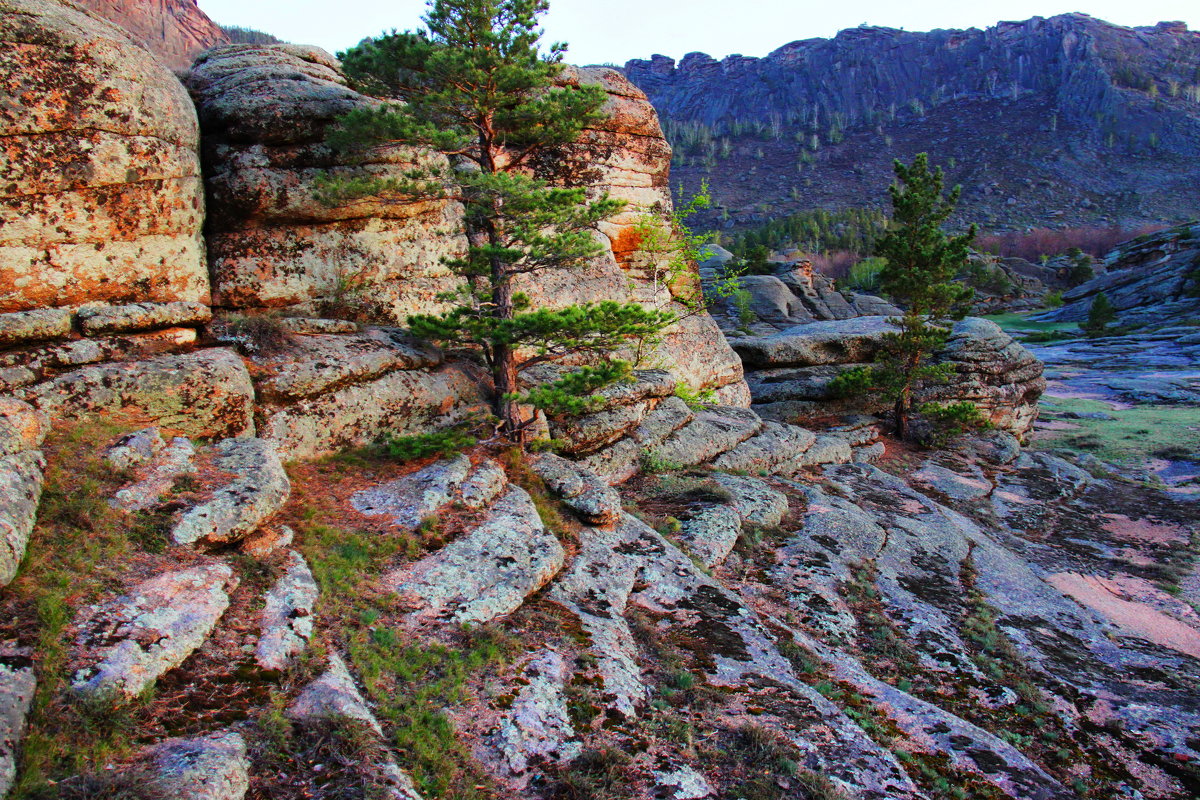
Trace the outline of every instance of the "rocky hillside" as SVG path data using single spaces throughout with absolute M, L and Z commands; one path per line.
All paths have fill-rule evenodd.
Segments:
M 887 438 L 867 402 L 827 403 L 811 391 L 829 372 L 869 358 L 889 309 L 879 298 L 845 298 L 801 266 L 756 282 L 748 315 L 690 313 L 592 413 L 540 420 L 556 452 L 524 453 L 494 442 L 422 452 L 386 438 L 442 431 L 488 405 L 492 390 L 473 359 L 412 338 L 404 317 L 434 307 L 449 278 L 438 258 L 459 248 L 454 203 L 314 203 L 311 184 L 320 170 L 398 174 L 432 153 L 383 147 L 367 163 L 345 164 L 321 142 L 335 114 L 377 102 L 350 89 L 329 53 L 297 45 L 230 45 L 207 51 L 181 81 L 126 33 L 69 2 L 0 0 L 0 90 L 18 99 L 0 112 L 0 622 L 0 795 L 26 799 L 244 800 L 483 798 L 924 800 L 1116 797 L 1186 800 L 1200 791 L 1195 500 L 1112 478 L 1100 464 L 1023 449 L 1043 386 L 1040 361 L 989 322 L 967 319 L 940 356 L 958 375 L 942 399 L 976 399 L 995 429 L 936 455 Z M 641 233 L 670 214 L 669 149 L 647 97 L 613 69 L 584 69 L 562 77 L 605 87 L 609 116 L 584 135 L 608 146 L 596 170 L 602 185 L 631 205 L 597 232 L 604 252 L 580 271 L 523 287 L 539 305 L 609 298 L 677 311 L 707 273 L 665 282 L 666 256 Z
M 884 203 L 892 159 L 927 150 L 965 190 L 960 216 L 997 228 L 1036 224 L 1126 224 L 1189 219 L 1198 212 L 1194 192 L 1200 143 L 1200 34 L 1177 22 L 1136 29 L 1115 26 L 1079 13 L 996 25 L 985 30 L 937 30 L 924 34 L 869 26 L 843 31 L 833 38 L 793 41 L 763 58 L 732 56 L 720 61 L 696 52 L 678 62 L 662 56 L 627 62 L 624 73 L 647 94 L 665 119 L 678 153 L 676 174 L 691 190 L 707 177 L 722 207 L 712 220 L 733 227 L 802 208 L 830 208 Z
M 102 17 L 119 25 L 131 34 L 139 44 L 148 49 L 174 70 L 186 70 L 201 51 L 228 41 L 226 34 L 198 6 L 196 0 L 78 0 L 79 4 Z
M 1092 303 L 1097 295 L 1103 293 L 1112 304 L 1120 324 L 1157 327 L 1200 320 L 1200 223 L 1192 222 L 1133 240 L 1117 248 L 1104 259 L 1102 275 L 1063 294 L 1064 304 L 1061 308 L 1039 315 L 1037 319 L 1059 322 L 1081 322 L 1086 320 Z

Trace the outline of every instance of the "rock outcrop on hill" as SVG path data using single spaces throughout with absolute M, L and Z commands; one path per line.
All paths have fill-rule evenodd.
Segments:
M 198 6 L 196 0 L 76 0 L 80 5 L 126 29 L 137 42 L 154 54 L 170 68 L 179 71 L 186 71 L 200 52 L 209 48 L 227 43 L 229 37 Z
M 761 58 L 732 55 L 720 61 L 702 53 L 690 53 L 678 62 L 664 56 L 627 62 L 625 72 L 677 131 L 675 139 L 686 154 L 675 176 L 691 188 L 707 177 L 725 214 L 713 223 L 743 225 L 792 210 L 882 204 L 893 158 L 926 151 L 947 167 L 949 182 L 964 184 L 961 219 L 995 225 L 1179 221 L 1195 215 L 1196 156 L 1200 151 L 1200 34 L 1177 22 L 1128 29 L 1077 13 L 975 29 L 916 32 L 866 26 L 842 31 L 833 38 L 795 41 Z M 712 139 L 692 135 L 696 125 L 706 126 Z
M 880 413 L 886 408 L 878 398 L 855 397 L 839 398 L 830 393 L 829 383 L 843 371 L 872 362 L 885 333 L 895 330 L 883 316 L 867 316 L 797 325 L 767 336 L 733 338 L 731 342 L 746 366 L 755 409 L 767 416 L 793 421 L 819 417 L 839 408 L 845 412 Z M 1037 416 L 1037 403 L 1046 386 L 1041 362 L 994 323 L 978 318 L 968 318 L 956 324 L 946 345 L 934 360 L 954 365 L 953 377 L 944 384 L 924 387 L 918 394 L 917 402 L 944 402 L 967 401 L 975 403 L 995 426 L 1023 437 L 1030 431 Z
M 796 422 L 823 417 L 831 412 L 877 414 L 888 410 L 877 397 L 838 398 L 829 391 L 829 383 L 842 372 L 872 362 L 885 333 L 894 330 L 887 320 L 902 312 L 879 297 L 837 290 L 830 278 L 815 272 L 808 261 L 779 265 L 773 275 L 742 276 L 736 281 L 743 293 L 741 304 L 730 298 L 714 307 L 714 316 L 743 363 L 755 410 L 768 418 Z M 918 402 L 975 402 L 994 425 L 1024 438 L 1030 431 L 1037 416 L 1037 402 L 1046 386 L 1039 360 L 995 324 L 975 317 L 958 323 L 937 360 L 954 365 L 954 377 L 944 385 L 924 388 Z M 700 269 L 703 282 L 712 292 L 721 266 L 713 256 Z
M 1103 273 L 1099 277 L 1063 293 L 1064 306 L 1034 317 L 1043 321 L 1086 322 L 1093 299 L 1103 292 L 1115 309 L 1119 324 L 1157 327 L 1200 320 L 1200 223 L 1193 222 L 1140 237 L 1118 247 L 1104 258 Z
M 459 211 L 450 202 L 358 202 L 330 208 L 317 199 L 315 179 L 333 167 L 350 168 L 324 144 L 325 128 L 340 114 L 377 103 L 347 87 L 334 57 L 314 47 L 232 45 L 212 50 L 199 59 L 186 80 L 196 100 L 204 135 L 205 181 L 212 208 L 207 233 L 215 305 L 231 309 L 256 309 L 315 304 L 318 311 L 337 303 L 348 307 L 366 301 L 393 320 L 439 307 L 436 296 L 456 285 L 441 259 L 462 253 L 466 243 L 448 233 Z M 352 165 L 375 176 L 400 176 L 416 162 L 427 158 L 406 147 L 371 153 L 371 163 Z

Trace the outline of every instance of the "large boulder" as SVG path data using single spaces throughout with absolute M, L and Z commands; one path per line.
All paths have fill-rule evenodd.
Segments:
M 205 179 L 211 210 L 208 241 L 216 305 L 232 308 L 278 307 L 305 304 L 369 303 L 373 312 L 401 321 L 406 314 L 438 308 L 436 295 L 453 287 L 454 280 L 440 259 L 463 251 L 462 239 L 438 232 L 453 227 L 461 212 L 456 204 L 440 201 L 408 202 L 366 201 L 329 206 L 317 201 L 315 178 L 329 170 L 348 171 L 349 163 L 324 144 L 324 130 L 338 115 L 379 102 L 349 89 L 335 58 L 318 48 L 287 45 L 229 45 L 208 51 L 198 59 L 188 79 L 201 119 L 207 168 Z M 377 177 L 399 177 L 407 170 L 434 157 L 408 148 L 382 148 L 358 168 Z
M 831 278 L 815 270 L 811 260 L 800 260 L 789 263 L 779 263 L 771 275 L 750 275 L 739 277 L 736 284 L 745 292 L 741 306 L 729 297 L 719 303 L 714 310 L 715 320 L 728 335 L 743 336 L 747 330 L 755 335 L 766 336 L 796 325 L 831 320 L 844 320 L 861 316 L 886 316 L 900 314 L 899 309 L 877 296 L 839 291 Z M 720 278 L 719 265 L 701 266 L 700 273 L 706 287 L 712 292 Z
M 877 397 L 835 398 L 829 390 L 830 382 L 843 371 L 872 361 L 886 334 L 895 329 L 884 316 L 867 316 L 793 326 L 772 335 L 734 339 L 733 344 L 751 372 L 748 377 L 756 408 L 768 416 L 792 420 L 840 411 L 858 413 L 886 410 Z M 1037 415 L 1037 401 L 1046 386 L 1041 361 L 991 321 L 970 317 L 955 323 L 948 341 L 935 359 L 953 365 L 954 373 L 947 383 L 918 390 L 917 402 L 973 401 L 997 427 L 1022 436 L 1030 430 Z
M 201 229 L 204 213 L 195 111 L 183 87 L 170 71 L 116 26 L 92 16 L 73 4 L 38 0 L 0 1 L 0 94 L 11 100 L 0 105 L 0 290 L 0 313 L 95 303 L 202 301 L 210 294 Z

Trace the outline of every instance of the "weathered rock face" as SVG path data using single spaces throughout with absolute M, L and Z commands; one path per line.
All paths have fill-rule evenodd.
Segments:
M 227 36 L 198 6 L 194 0 L 76 0 L 83 6 L 125 29 L 137 42 L 160 58 L 166 65 L 175 70 L 185 71 L 201 51 L 228 42 Z
M 340 114 L 378 102 L 349 89 L 333 56 L 314 47 L 233 45 L 211 50 L 198 60 L 187 80 L 200 114 L 207 168 L 205 179 L 211 206 L 208 241 L 216 305 L 231 308 L 277 307 L 325 301 L 369 302 L 374 310 L 401 321 L 406 314 L 438 307 L 434 296 L 456 285 L 440 260 L 463 250 L 462 240 L 436 233 L 454 226 L 456 206 L 442 202 L 391 203 L 382 201 L 328 207 L 315 199 L 315 179 L 324 170 L 349 166 L 323 144 L 325 127 Z M 398 175 L 426 157 L 408 148 L 393 148 L 373 154 L 361 168 L 376 176 Z
M 206 300 L 209 290 L 201 234 L 204 210 L 195 111 L 177 78 L 119 29 L 68 4 L 38 0 L 5 0 L 0 6 L 0 92 L 16 100 L 0 109 L 0 136 L 4 140 L 0 176 L 0 312 L 100 303 L 191 301 Z
M 148 750 L 143 756 L 149 763 L 148 787 L 168 795 L 189 800 L 241 800 L 246 794 L 249 784 L 249 762 L 246 751 L 246 743 L 241 734 L 234 732 L 219 732 L 205 737 L 170 739 L 159 743 Z
M 45 460 L 39 448 L 49 428 L 48 419 L 27 404 L 15 399 L 0 396 L 0 586 L 7 585 L 16 575 L 34 525 L 42 491 Z
M 36 690 L 36 679 L 31 660 L 25 657 L 0 656 L 0 793 L 7 794 L 17 776 L 17 748 L 24 735 L 27 716 Z
M 729 300 L 722 301 L 714 311 L 714 317 L 726 335 L 743 335 L 747 332 L 757 335 L 766 335 L 800 324 L 830 320 L 843 320 L 863 316 L 886 316 L 900 313 L 897 308 L 879 297 L 855 293 L 844 293 L 837 290 L 832 279 L 814 270 L 811 261 L 804 260 L 778 266 L 774 275 L 754 275 L 738 278 L 738 284 L 750 295 L 746 315 Z M 719 259 L 713 258 L 701 265 L 700 276 L 705 285 L 711 285 L 718 275 Z
M 347 88 L 336 60 L 323 51 L 307 47 L 234 45 L 207 52 L 188 77 L 203 129 L 210 215 L 208 244 L 216 305 L 231 308 L 300 307 L 355 309 L 402 322 L 408 315 L 442 308 L 437 295 L 459 284 L 440 261 L 464 249 L 462 237 L 445 233 L 459 229 L 461 207 L 438 201 L 398 203 L 380 198 L 330 207 L 315 199 L 315 179 L 322 170 L 363 170 L 375 176 L 397 175 L 433 156 L 404 147 L 373 151 L 367 164 L 352 164 L 323 144 L 325 128 L 338 115 L 379 102 Z M 608 119 L 584 135 L 586 142 L 608 152 L 596 166 L 597 184 L 630 204 L 624 212 L 600 226 L 609 248 L 586 269 L 540 276 L 521 285 L 536 305 L 552 306 L 607 299 L 626 300 L 679 311 L 661 274 L 663 263 L 639 251 L 638 223 L 649 213 L 660 219 L 672 202 L 667 181 L 670 153 L 653 110 L 642 93 L 612 69 L 571 69 L 563 80 L 599 83 L 609 92 Z M 689 316 L 668 333 L 661 352 L 678 378 L 695 387 L 726 388 L 726 402 L 747 402 L 739 361 L 721 341 L 709 316 Z
M 229 350 L 209 349 L 194 353 L 88 366 L 31 386 L 23 394 L 28 401 L 55 419 L 77 419 L 93 415 L 133 410 L 168 428 L 184 435 L 211 438 L 245 435 L 254 431 L 254 389 L 244 362 Z
M 81 623 L 77 644 L 89 665 L 77 671 L 73 678 L 73 687 L 82 694 L 103 696 L 110 692 L 126 700 L 135 697 L 156 681 L 159 676 L 180 664 L 203 643 L 229 605 L 227 584 L 234 580 L 231 567 L 216 564 L 159 575 L 135 586 L 130 593 L 94 609 Z
M 749 381 L 757 408 L 765 414 L 789 419 L 836 410 L 862 412 L 884 410 L 878 402 L 860 397 L 839 401 L 830 394 L 828 385 L 841 371 L 872 360 L 885 334 L 892 329 L 886 317 L 870 316 L 795 326 L 772 335 L 734 339 L 733 344 L 750 370 Z M 979 406 L 996 426 L 1022 436 L 1030 430 L 1037 413 L 1037 400 L 1045 389 L 1042 362 L 993 323 L 977 318 L 968 318 L 955 324 L 948 342 L 936 359 L 954 365 L 955 373 L 946 385 L 929 387 L 922 391 L 919 402 L 968 400 Z
M 1039 315 L 1035 319 L 1068 322 L 1086 321 L 1093 300 L 1099 293 L 1104 293 L 1116 310 L 1119 324 L 1159 326 L 1185 322 L 1200 316 L 1200 224 L 1190 223 L 1137 238 L 1118 247 L 1106 257 L 1104 274 L 1063 294 L 1064 306 Z

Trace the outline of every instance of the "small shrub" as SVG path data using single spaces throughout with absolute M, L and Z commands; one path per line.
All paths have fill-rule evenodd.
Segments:
M 1064 303 L 1062 290 L 1053 290 L 1048 292 L 1043 298 L 1043 305 L 1047 308 L 1060 308 Z
M 402 461 L 411 461 L 435 455 L 445 458 L 456 455 L 476 444 L 477 440 L 467 426 L 455 426 L 450 428 L 430 433 L 399 437 L 388 435 L 381 440 L 379 447 L 386 456 Z
M 1117 319 L 1116 311 L 1105 293 L 1101 292 L 1094 297 L 1089 310 L 1088 319 L 1080 327 L 1089 338 L 1096 338 L 1110 334 L 1109 326 Z
M 848 288 L 858 292 L 875 293 L 879 291 L 881 286 L 881 274 L 887 263 L 885 258 L 871 257 L 860 260 L 850 268 L 848 276 L 841 282 Z
M 644 450 L 641 455 L 641 465 L 644 472 L 655 474 L 678 471 L 684 468 L 684 464 L 659 455 L 649 450 Z
M 268 314 L 245 315 L 235 314 L 224 318 L 215 326 L 219 340 L 235 343 L 238 348 L 248 355 L 260 355 L 267 356 L 277 354 L 290 348 L 294 341 L 291 334 L 279 317 Z
M 830 397 L 837 399 L 855 398 L 872 392 L 875 387 L 876 372 L 872 367 L 863 365 L 842 372 L 832 379 L 827 386 L 827 390 Z
M 690 388 L 685 382 L 681 381 L 676 384 L 674 395 L 681 399 L 693 410 L 703 410 L 716 402 L 715 390 L 708 388 L 697 390 Z
M 953 439 L 966 433 L 971 430 L 985 430 L 993 427 L 991 423 L 974 403 L 967 401 L 945 404 L 925 403 L 919 409 L 922 418 L 932 426 L 927 438 L 927 444 L 934 447 L 943 447 Z

